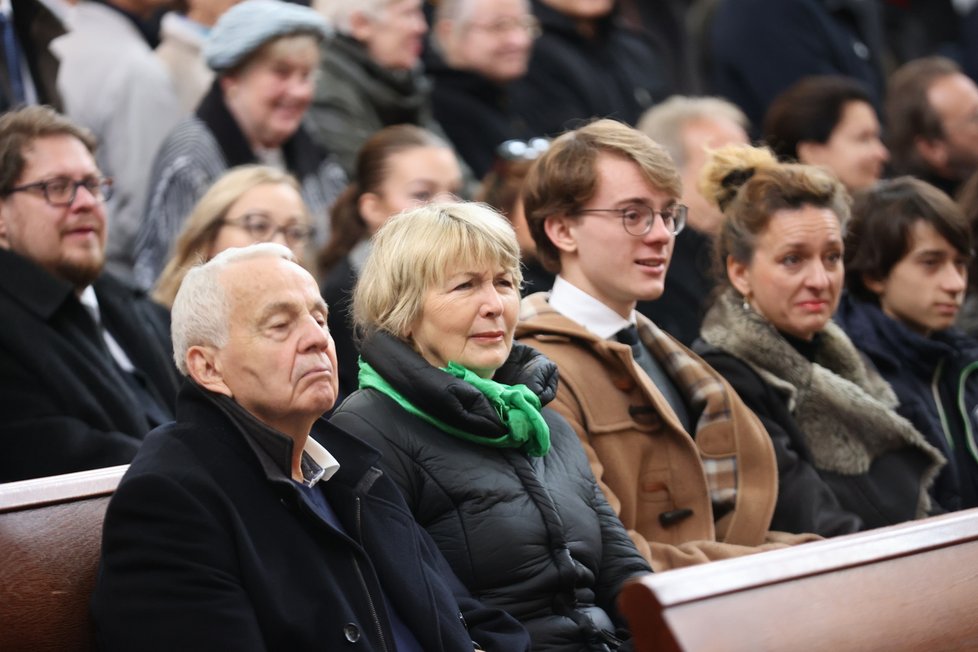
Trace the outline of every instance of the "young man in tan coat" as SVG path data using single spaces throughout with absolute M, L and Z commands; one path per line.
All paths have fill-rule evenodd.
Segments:
M 561 383 L 553 406 L 575 427 L 588 453 L 596 477 L 638 547 L 657 571 L 735 556 L 814 539 L 815 535 L 790 535 L 768 531 L 777 495 L 777 471 L 772 444 L 762 425 L 719 374 L 688 349 L 634 310 L 637 302 L 661 296 L 676 234 L 685 224 L 686 208 L 676 202 L 681 195 L 681 177 L 664 149 L 639 131 L 610 120 L 601 120 L 560 136 L 531 170 L 524 187 L 525 212 L 542 262 L 558 275 L 552 291 L 525 298 L 516 337 L 543 352 L 558 364 Z

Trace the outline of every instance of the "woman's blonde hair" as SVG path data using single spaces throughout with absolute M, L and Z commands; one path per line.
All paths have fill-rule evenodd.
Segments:
M 264 165 L 245 165 L 230 169 L 219 177 L 197 203 L 182 229 L 175 243 L 173 252 L 158 280 L 153 294 L 154 300 L 170 308 L 188 269 L 206 260 L 210 249 L 213 245 L 230 208 L 243 194 L 256 187 L 268 184 L 284 184 L 300 192 L 299 184 L 293 176 L 276 168 Z M 311 218 L 305 214 L 307 223 Z
M 361 272 L 353 296 L 353 315 L 355 324 L 361 333 L 379 330 L 407 340 L 412 326 L 421 314 L 425 296 L 429 289 L 443 280 L 457 265 L 501 267 L 512 276 L 517 288 L 522 282 L 519 248 L 514 230 L 507 219 L 487 205 L 473 202 L 432 203 L 393 216 L 374 236 L 372 250 Z
M 726 269 L 727 258 L 731 257 L 738 262 L 746 264 L 753 259 L 757 238 L 767 227 L 774 214 L 782 210 L 794 210 L 806 206 L 828 209 L 834 213 L 839 222 L 843 236 L 850 217 L 850 197 L 844 186 L 837 179 L 824 169 L 811 165 L 779 163 L 771 149 L 741 144 L 731 144 L 713 151 L 701 174 L 699 188 L 704 197 L 708 198 L 723 211 L 724 219 L 715 243 L 714 265 L 717 277 L 723 284 L 729 284 Z

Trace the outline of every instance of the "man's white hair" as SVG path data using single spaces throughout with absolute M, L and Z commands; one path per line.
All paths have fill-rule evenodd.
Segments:
M 433 26 L 442 21 L 450 21 L 454 26 L 454 32 L 462 31 L 468 26 L 475 7 L 479 2 L 485 2 L 490 5 L 494 0 L 440 0 L 436 6 L 433 21 Z M 432 29 L 429 35 L 432 45 L 440 49 L 446 46 L 441 42 L 436 29 Z M 529 0 L 523 0 L 522 4 L 529 14 L 531 10 Z
M 296 259 L 290 248 L 278 243 L 266 242 L 239 248 L 230 248 L 221 252 L 209 261 L 195 266 L 187 272 L 175 297 L 171 311 L 171 332 L 174 360 L 179 371 L 184 375 L 188 375 L 186 360 L 187 351 L 193 346 L 213 346 L 219 348 L 226 345 L 229 332 L 230 306 L 222 274 L 232 264 L 246 260 L 261 258 L 280 258 L 296 263 Z
M 311 7 L 318 12 L 340 33 L 349 34 L 351 30 L 351 17 L 354 12 L 358 12 L 373 17 L 377 16 L 386 5 L 390 4 L 393 0 L 312 0 Z
M 706 96 L 687 96 L 675 95 L 647 110 L 639 120 L 637 128 L 652 138 L 667 150 L 678 168 L 684 166 L 688 158 L 682 134 L 682 128 L 687 123 L 700 120 L 727 120 L 740 126 L 746 131 L 750 125 L 748 119 L 741 109 L 734 104 L 722 98 Z

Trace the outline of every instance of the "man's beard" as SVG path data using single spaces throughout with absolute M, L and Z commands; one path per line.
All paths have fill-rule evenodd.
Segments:
M 104 253 L 100 250 L 97 255 L 89 255 L 79 259 L 62 257 L 57 263 L 54 271 L 57 276 L 71 283 L 77 288 L 82 289 L 92 284 L 100 275 L 104 267 L 105 261 Z

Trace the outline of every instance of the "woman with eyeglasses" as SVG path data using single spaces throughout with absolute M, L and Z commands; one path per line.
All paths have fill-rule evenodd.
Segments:
M 844 234 L 850 215 L 849 197 L 842 183 L 825 170 L 807 165 L 778 163 L 770 150 L 732 144 L 713 153 L 704 171 L 701 186 L 723 211 L 725 219 L 716 240 L 716 262 L 724 289 L 706 315 L 695 350 L 730 382 L 742 399 L 762 420 L 774 444 L 779 474 L 779 489 L 772 527 L 791 532 L 809 531 L 828 536 L 899 523 L 941 511 L 930 502 L 929 490 L 945 459 L 897 410 L 898 399 L 889 384 L 869 366 L 843 331 L 833 321 L 843 283 Z
M 214 180 L 227 170 L 240 165 L 265 164 L 290 172 L 299 182 L 301 193 L 316 226 L 317 245 L 325 244 L 329 237 L 328 210 L 346 183 L 345 173 L 327 149 L 317 146 L 302 125 L 310 106 L 316 85 L 321 43 L 330 30 L 325 20 L 315 11 L 296 4 L 274 0 L 245 0 L 224 13 L 209 33 L 203 50 L 208 66 L 216 72 L 214 83 L 191 117 L 177 125 L 162 144 L 153 165 L 152 186 L 134 253 L 134 277 L 139 286 L 154 286 L 169 256 L 182 226 L 193 207 Z
M 235 168 L 221 176 L 196 204 L 177 239 L 174 251 L 158 281 L 153 296 L 160 304 L 170 307 L 186 273 L 191 267 L 213 257 L 225 249 L 270 241 L 280 242 L 291 249 L 300 263 L 309 260 L 309 251 L 314 233 L 308 209 L 303 201 L 297 181 L 291 175 L 270 166 L 248 165 Z

